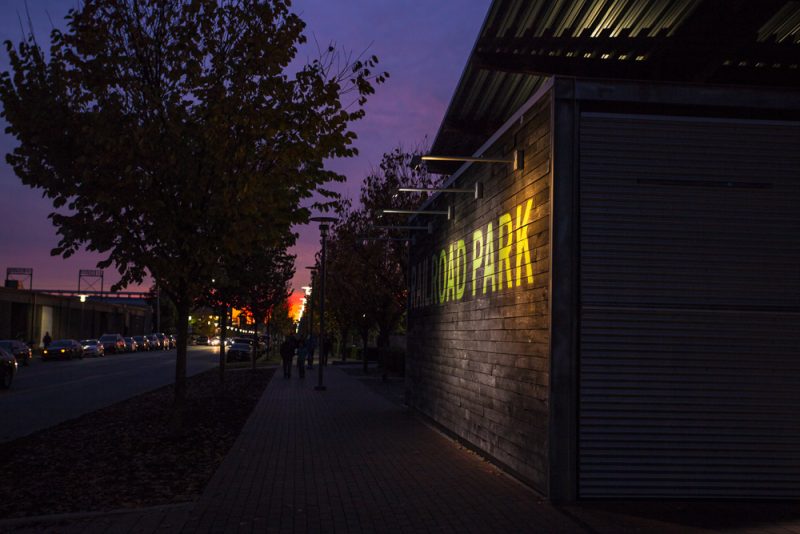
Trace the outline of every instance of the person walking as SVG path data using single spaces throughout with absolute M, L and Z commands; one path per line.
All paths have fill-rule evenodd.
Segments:
M 301 379 L 303 379 L 305 375 L 305 370 L 306 360 L 308 353 L 308 342 L 301 338 L 299 341 L 297 351 L 297 362 L 299 377 Z
M 328 361 L 328 356 L 331 351 L 333 346 L 330 334 L 326 334 L 321 341 L 320 346 L 320 353 L 319 358 L 320 364 L 327 365 Z
M 52 340 L 51 335 L 50 337 L 49 331 L 47 331 L 44 336 L 42 342 L 43 340 L 43 347 L 46 348 L 49 346 Z
M 314 354 L 316 346 L 316 338 L 313 334 L 309 336 L 308 341 L 307 347 L 308 351 L 308 362 L 307 369 L 313 369 Z
M 294 338 L 292 336 L 288 336 L 283 342 L 280 347 L 280 353 L 282 358 L 284 375 L 285 378 L 291 378 L 292 359 L 294 354 L 295 348 Z

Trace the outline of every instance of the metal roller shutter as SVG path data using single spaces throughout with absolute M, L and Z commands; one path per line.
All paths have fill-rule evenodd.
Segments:
M 634 497 L 775 498 L 800 497 L 800 127 L 797 123 L 583 113 L 580 125 L 580 249 L 579 494 L 583 497 Z

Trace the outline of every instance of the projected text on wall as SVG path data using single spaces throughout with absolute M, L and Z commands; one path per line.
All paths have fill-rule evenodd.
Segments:
M 471 235 L 450 243 L 446 247 L 418 262 L 411 269 L 411 307 L 415 308 L 463 300 L 465 296 L 478 297 L 533 283 L 533 268 L 528 233 L 534 200 L 528 199 L 490 223 L 474 230 Z

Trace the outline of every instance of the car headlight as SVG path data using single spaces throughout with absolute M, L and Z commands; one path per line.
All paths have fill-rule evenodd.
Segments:
M 60 352 L 63 353 L 67 350 L 64 349 L 61 349 Z

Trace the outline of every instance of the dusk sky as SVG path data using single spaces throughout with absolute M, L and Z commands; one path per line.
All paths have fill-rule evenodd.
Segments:
M 309 40 L 325 44 L 332 42 L 356 54 L 365 50 L 379 57 L 381 69 L 390 72 L 390 79 L 370 98 L 365 119 L 352 125 L 359 137 L 356 145 L 361 153 L 357 158 L 329 162 L 329 167 L 347 176 L 347 183 L 335 188 L 347 197 L 356 198 L 362 180 L 380 161 L 382 154 L 399 145 L 412 148 L 434 137 L 490 4 L 487 0 L 297 0 L 292 8 L 306 21 Z M 0 151 L 4 155 L 0 167 L 0 268 L 4 277 L 6 267 L 33 267 L 34 287 L 42 289 L 77 289 L 78 269 L 94 268 L 100 256 L 83 253 L 67 260 L 49 256 L 49 252 L 57 243 L 56 232 L 47 218 L 52 206 L 39 192 L 23 186 L 5 161 L 4 156 L 15 144 L 15 140 L 0 132 Z M 41 43 L 46 43 L 51 24 L 64 28 L 63 19 L 69 8 L 77 5 L 79 0 L 27 0 L 30 16 Z M 316 224 L 297 228 L 300 238 L 293 252 L 297 254 L 297 273 L 292 283 L 295 289 L 308 283 L 310 276 L 305 266 L 312 264 L 314 254 L 319 248 L 319 234 Z M 25 0 L 0 0 L 0 40 L 21 41 L 20 19 L 25 20 Z M 105 270 L 105 286 L 109 286 L 120 277 L 110 268 Z M 0 70 L 8 70 L 8 60 L 4 48 L 0 54 Z M 312 50 L 301 51 L 301 58 L 314 55 Z

